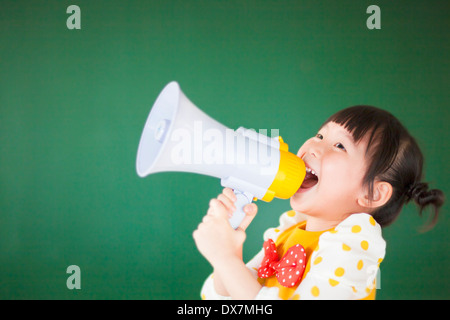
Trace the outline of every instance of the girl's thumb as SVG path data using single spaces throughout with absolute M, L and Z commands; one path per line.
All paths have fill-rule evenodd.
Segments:
M 249 203 L 251 204 L 247 204 L 244 208 L 244 211 L 246 215 L 242 221 L 239 227 L 241 229 L 244 231 L 245 231 L 252 221 L 256 215 L 258 210 L 258 208 L 256 204 L 254 203 Z

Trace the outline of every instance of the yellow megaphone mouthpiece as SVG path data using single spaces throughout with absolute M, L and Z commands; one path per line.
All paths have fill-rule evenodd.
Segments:
M 294 195 L 301 185 L 306 175 L 306 169 L 305 164 L 302 159 L 290 152 L 288 152 L 287 145 L 283 142 L 286 147 L 285 150 L 280 149 L 280 162 L 278 171 L 272 183 L 269 187 L 266 194 L 262 199 L 263 200 L 269 202 L 274 198 L 287 199 Z

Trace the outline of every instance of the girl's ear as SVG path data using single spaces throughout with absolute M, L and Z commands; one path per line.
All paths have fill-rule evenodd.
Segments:
M 373 188 L 373 196 L 372 200 L 367 193 L 365 194 L 357 200 L 359 205 L 366 208 L 374 209 L 382 206 L 388 202 L 392 195 L 393 191 L 392 185 L 390 183 L 383 181 L 375 181 Z

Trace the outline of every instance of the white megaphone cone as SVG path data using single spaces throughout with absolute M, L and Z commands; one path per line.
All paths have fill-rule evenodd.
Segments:
M 235 131 L 226 127 L 210 117 L 198 108 L 185 96 L 176 82 L 171 82 L 163 89 L 153 106 L 146 122 L 139 144 L 136 165 L 138 176 L 143 177 L 153 173 L 172 171 L 190 172 L 220 178 L 222 186 L 233 188 L 237 197 L 236 206 L 237 210 L 229 221 L 233 228 L 237 228 L 245 216 L 242 208 L 254 199 L 261 199 L 265 201 L 270 201 L 275 197 L 285 199 L 290 198 L 300 187 L 306 174 L 304 162 L 298 157 L 288 151 L 288 147 L 280 137 L 270 138 L 253 130 L 240 128 Z

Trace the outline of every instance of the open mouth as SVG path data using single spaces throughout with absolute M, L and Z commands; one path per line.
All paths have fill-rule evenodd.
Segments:
M 317 184 L 319 179 L 315 171 L 310 168 L 306 167 L 306 174 L 303 182 L 299 190 L 305 190 L 311 188 Z

